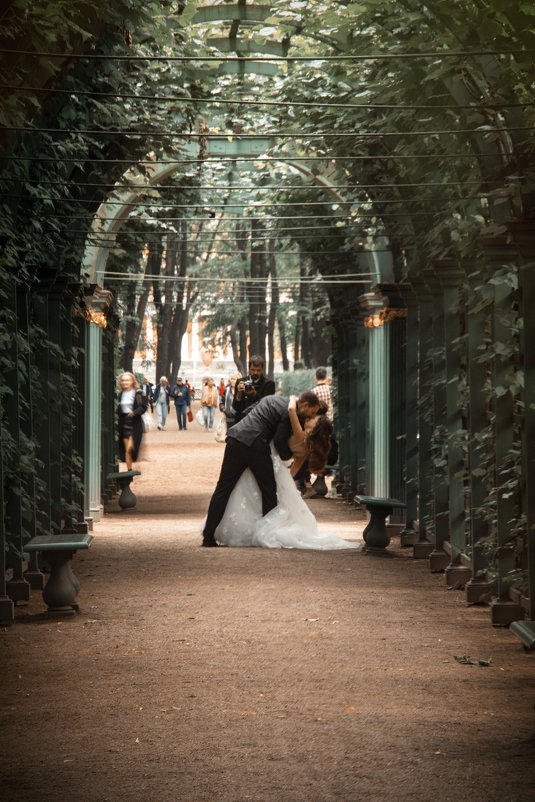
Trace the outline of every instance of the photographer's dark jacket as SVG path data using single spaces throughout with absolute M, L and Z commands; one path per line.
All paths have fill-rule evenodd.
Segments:
M 263 373 L 257 381 L 252 381 L 257 395 L 251 399 L 245 392 L 240 400 L 237 391 L 234 396 L 233 405 L 236 420 L 239 421 L 249 409 L 254 406 L 262 399 L 275 394 L 275 384 L 273 380 L 266 379 Z M 247 376 L 242 379 L 238 380 L 238 382 L 242 381 L 246 382 L 251 380 L 250 376 Z
M 256 439 L 260 438 L 267 443 L 273 441 L 276 449 L 283 460 L 291 459 L 292 455 L 288 442 L 292 431 L 288 411 L 288 399 L 282 396 L 268 395 L 252 406 L 248 413 L 230 429 L 226 439 L 233 438 L 247 446 L 252 446 Z

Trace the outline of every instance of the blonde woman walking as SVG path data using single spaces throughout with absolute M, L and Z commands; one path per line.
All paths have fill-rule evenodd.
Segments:
M 215 387 L 213 378 L 209 378 L 205 383 L 202 390 L 201 401 L 201 405 L 203 413 L 203 418 L 206 431 L 212 430 L 215 416 L 215 411 L 219 403 L 219 396 L 218 389 Z

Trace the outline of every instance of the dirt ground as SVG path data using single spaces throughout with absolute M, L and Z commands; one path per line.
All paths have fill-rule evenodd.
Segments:
M 115 498 L 94 528 L 91 550 L 76 555 L 72 567 L 81 584 L 79 613 L 62 617 L 45 614 L 41 593 L 33 590 L 30 603 L 18 606 L 15 624 L 1 631 L 2 660 L 0 797 L 6 802 L 77 799 L 83 802 L 245 802 L 321 802 L 467 800 L 474 802 L 527 802 L 535 799 L 535 659 L 507 629 L 492 628 L 486 607 L 467 607 L 462 591 L 448 590 L 442 574 L 433 574 L 394 538 L 386 558 L 355 551 L 316 552 L 285 550 L 200 548 L 199 526 L 215 483 L 224 447 L 195 423 L 181 433 L 172 414 L 166 432 L 150 431 L 133 488 L 139 500 L 134 510 L 121 511 Z M 360 540 L 365 516 L 334 496 L 308 502 L 324 531 L 333 531 L 350 540 Z M 460 664 L 455 655 L 493 661 L 487 666 Z

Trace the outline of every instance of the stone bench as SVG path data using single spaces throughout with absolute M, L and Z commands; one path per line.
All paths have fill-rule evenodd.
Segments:
M 79 605 L 74 601 L 80 589 L 79 583 L 72 571 L 70 561 L 78 549 L 88 549 L 93 538 L 90 533 L 70 533 L 66 534 L 37 536 L 28 541 L 23 547 L 23 552 L 39 552 L 45 554 L 51 569 L 50 576 L 42 592 L 43 598 L 50 612 L 79 611 Z
M 137 498 L 129 486 L 135 476 L 141 475 L 140 470 L 129 470 L 107 474 L 107 479 L 115 482 L 119 485 L 120 495 L 118 500 L 119 506 L 123 509 L 129 509 L 135 507 L 137 502 Z
M 365 505 L 370 513 L 370 520 L 363 533 L 363 537 L 365 542 L 364 551 L 386 554 L 386 547 L 390 542 L 390 537 L 386 528 L 386 517 L 392 513 L 395 508 L 405 508 L 406 504 L 399 500 L 390 498 L 372 497 L 361 495 L 357 495 L 353 497 L 359 504 Z

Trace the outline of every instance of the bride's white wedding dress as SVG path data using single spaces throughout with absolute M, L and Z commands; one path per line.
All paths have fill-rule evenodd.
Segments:
M 251 471 L 248 468 L 240 478 L 229 499 L 224 516 L 215 533 L 216 540 L 231 547 L 250 546 L 269 548 L 289 548 L 322 550 L 359 548 L 360 543 L 347 541 L 333 534 L 323 534 L 318 531 L 316 520 L 298 491 L 289 470 L 281 461 L 272 445 L 272 457 L 277 489 L 278 505 L 262 518 L 262 503 L 260 489 Z

